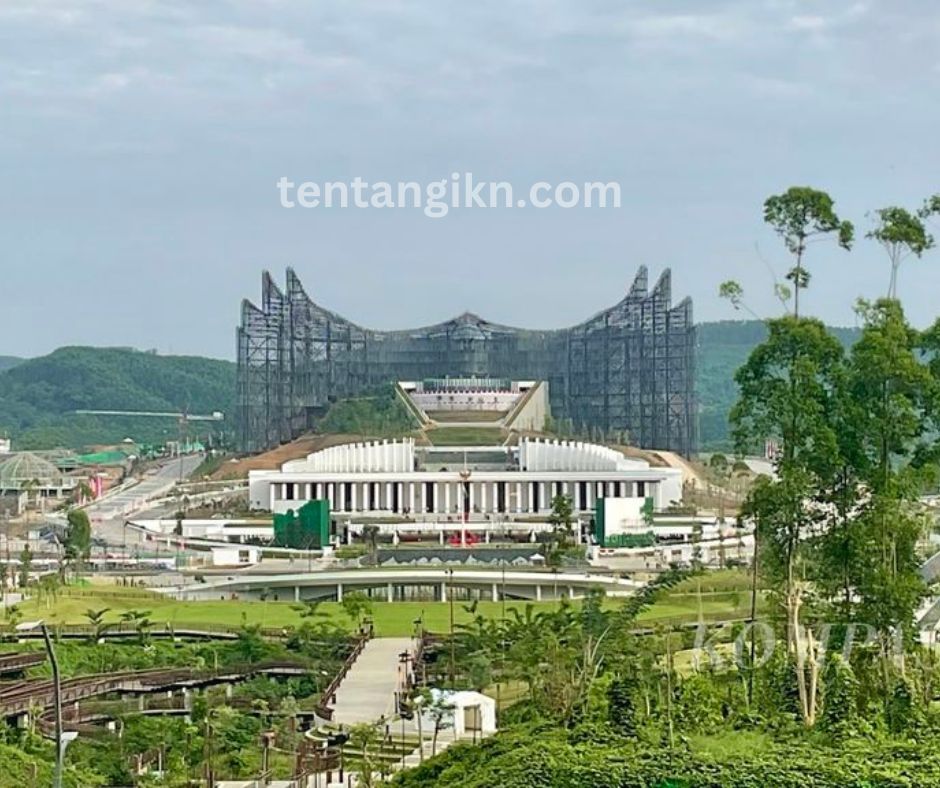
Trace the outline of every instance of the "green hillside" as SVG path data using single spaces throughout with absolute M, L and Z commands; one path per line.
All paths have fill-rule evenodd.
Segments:
M 23 362 L 23 359 L 11 356 L 0 356 L 0 373 L 15 366 Z
M 730 446 L 727 416 L 737 397 L 737 388 L 733 381 L 734 373 L 746 360 L 753 348 L 765 338 L 767 330 L 763 322 L 756 321 L 724 321 L 700 324 L 697 328 L 699 349 L 697 358 L 696 381 L 700 410 L 700 449 L 705 450 L 728 450 Z M 831 332 L 847 347 L 852 345 L 860 333 L 855 328 L 830 328 Z
M 25 361 L 0 373 L 0 433 L 9 432 L 18 448 L 79 447 L 94 443 L 112 443 L 130 437 L 140 442 L 156 443 L 175 438 L 179 432 L 175 419 L 78 416 L 72 412 L 77 409 L 177 412 L 183 410 L 195 414 L 223 411 L 227 418 L 224 427 L 230 428 L 235 388 L 235 364 L 198 357 L 167 356 L 127 349 L 109 348 L 65 347 L 46 356 Z M 205 437 L 210 429 L 217 434 L 224 426 L 211 422 L 193 422 L 190 426 L 191 437 Z
M 419 425 L 396 395 L 394 385 L 388 384 L 354 397 L 333 403 L 319 424 L 319 431 L 325 433 L 341 433 L 382 437 L 391 437 L 409 433 Z

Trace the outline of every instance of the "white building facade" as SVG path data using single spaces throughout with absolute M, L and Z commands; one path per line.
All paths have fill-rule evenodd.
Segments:
M 548 516 L 554 496 L 569 495 L 577 513 L 592 512 L 598 498 L 652 498 L 655 509 L 661 510 L 682 498 L 682 475 L 678 469 L 651 466 L 643 461 L 631 459 L 607 447 L 581 442 L 523 438 L 518 447 L 417 447 L 411 438 L 401 440 L 346 444 L 318 451 L 301 460 L 290 461 L 276 471 L 250 471 L 249 494 L 251 508 L 279 513 L 297 509 L 310 499 L 328 499 L 334 513 L 393 515 L 422 519 L 454 518 L 469 521 L 516 516 Z

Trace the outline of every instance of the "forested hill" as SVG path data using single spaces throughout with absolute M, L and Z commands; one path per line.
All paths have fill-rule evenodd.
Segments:
M 224 411 L 228 426 L 233 415 L 235 387 L 235 365 L 230 362 L 197 357 L 165 356 L 128 349 L 111 348 L 65 347 L 43 357 L 27 360 L 0 373 L 0 434 L 7 432 L 13 437 L 15 447 L 25 448 L 80 447 L 91 444 L 117 442 L 128 436 L 145 443 L 164 441 L 178 436 L 178 424 L 172 419 L 76 416 L 73 411 L 77 409 L 205 413 Z M 219 424 L 194 422 L 190 426 L 191 436 L 200 438 L 208 429 L 219 430 Z
M 4 371 L 22 363 L 23 359 L 10 356 L 0 356 L 0 372 Z
M 746 360 L 753 348 L 766 337 L 766 325 L 760 321 L 725 321 L 701 324 L 697 327 L 699 348 L 696 373 L 698 398 L 700 407 L 700 445 L 703 450 L 726 450 L 730 448 L 727 418 L 737 396 L 737 389 L 733 381 L 734 373 Z M 848 349 L 859 336 L 859 329 L 834 327 L 829 329 Z

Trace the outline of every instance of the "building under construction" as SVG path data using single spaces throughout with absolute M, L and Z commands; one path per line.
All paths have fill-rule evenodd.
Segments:
M 237 424 L 240 448 L 249 453 L 281 444 L 314 427 L 330 403 L 392 382 L 457 377 L 547 380 L 553 418 L 569 420 L 576 429 L 592 428 L 604 433 L 624 431 L 633 445 L 692 454 L 696 447 L 696 411 L 694 395 L 695 340 L 690 299 L 671 306 L 671 273 L 666 269 L 650 291 L 647 270 L 641 267 L 628 294 L 616 305 L 571 328 L 544 331 L 528 330 L 491 323 L 468 313 L 438 325 L 402 331 L 376 331 L 363 328 L 311 301 L 293 270 L 287 269 L 286 289 L 282 291 L 267 272 L 263 274 L 261 307 L 244 300 L 238 331 Z

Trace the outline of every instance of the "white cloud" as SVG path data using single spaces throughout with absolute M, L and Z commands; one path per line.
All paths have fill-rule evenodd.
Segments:
M 817 15 L 798 15 L 790 18 L 790 28 L 798 31 L 821 32 L 827 29 L 830 23 L 827 18 Z
M 272 28 L 262 28 L 228 25 L 199 25 L 185 30 L 185 35 L 196 45 L 203 48 L 201 52 L 203 57 L 222 56 L 244 57 L 260 61 L 283 63 L 305 64 L 311 62 L 311 55 L 302 39 Z
M 656 15 L 638 18 L 629 22 L 627 26 L 630 31 L 639 36 L 650 39 L 664 38 L 669 39 L 680 37 L 702 38 L 723 41 L 732 40 L 740 36 L 744 29 L 741 18 L 723 15 L 682 14 L 684 15 Z

